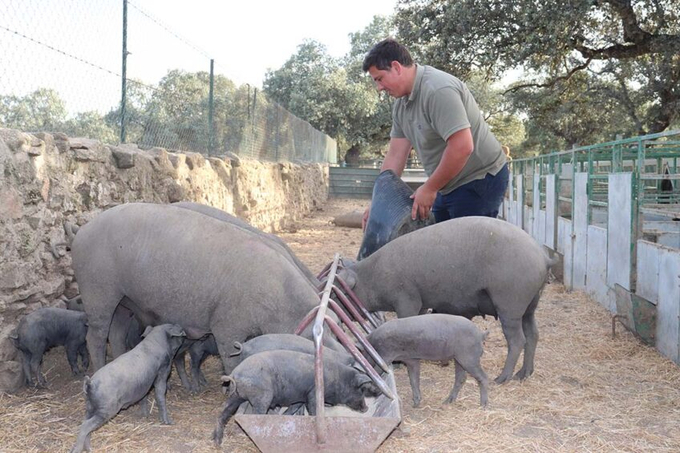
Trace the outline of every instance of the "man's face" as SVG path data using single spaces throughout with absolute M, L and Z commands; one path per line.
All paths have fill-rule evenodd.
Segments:
M 401 88 L 401 67 L 398 62 L 393 62 L 391 67 L 386 70 L 377 69 L 375 66 L 371 66 L 368 71 L 370 75 L 376 84 L 378 91 L 385 91 L 392 97 L 398 98 L 404 95 Z

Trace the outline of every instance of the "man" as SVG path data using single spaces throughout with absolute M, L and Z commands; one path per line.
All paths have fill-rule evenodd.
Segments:
M 368 72 L 375 82 L 379 91 L 385 91 L 396 100 L 393 107 L 393 121 L 388 150 L 380 171 L 391 169 L 401 177 L 412 146 L 416 151 L 428 175 L 428 180 L 413 193 L 412 218 L 427 219 L 431 210 L 437 222 L 459 217 L 476 215 L 496 217 L 508 183 L 507 159 L 499 143 L 490 130 L 466 85 L 454 76 L 429 66 L 415 65 L 407 48 L 392 39 L 386 39 L 375 45 L 364 59 L 363 70 Z M 370 208 L 364 214 L 362 225 L 365 230 Z

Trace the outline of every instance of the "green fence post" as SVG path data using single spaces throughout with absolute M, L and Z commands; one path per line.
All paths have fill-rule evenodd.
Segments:
M 210 70 L 209 93 L 209 101 L 208 124 L 208 156 L 211 156 L 214 152 L 214 124 L 213 120 L 214 116 L 214 59 L 210 59 Z
M 121 143 L 126 143 L 126 65 L 128 52 L 127 49 L 127 8 L 128 4 L 127 0 L 123 0 L 123 16 L 122 51 L 122 78 L 121 111 L 120 122 L 121 126 L 120 139 Z

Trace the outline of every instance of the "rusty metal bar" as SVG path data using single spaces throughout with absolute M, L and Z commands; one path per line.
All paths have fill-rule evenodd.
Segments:
M 367 373 L 385 395 L 394 401 L 395 397 L 385 382 L 377 373 L 358 349 L 349 338 L 345 332 L 328 316 L 326 316 L 325 321 L 341 342 L 349 351 L 362 365 L 365 369 Z
M 315 407 L 316 411 L 315 417 L 316 427 L 316 438 L 318 444 L 325 444 L 326 440 L 326 433 L 327 425 L 324 412 L 325 402 L 324 382 L 323 351 L 322 340 L 320 336 L 317 336 L 316 329 L 317 326 L 315 322 L 314 332 L 315 354 L 315 389 L 316 403 Z
M 300 335 L 307 327 L 316 316 L 316 314 L 319 308 L 319 306 L 317 306 L 310 310 L 310 311 L 303 319 L 294 332 L 296 335 Z
M 379 325 L 373 315 L 369 312 L 365 306 L 342 278 L 336 275 L 336 278 L 342 289 L 356 305 L 376 329 Z
M 321 272 L 317 275 L 317 279 L 321 280 L 323 277 L 327 276 L 333 263 L 332 261 L 325 266 Z
M 354 319 L 354 320 L 358 322 L 367 334 L 370 334 L 373 330 L 369 324 L 364 317 L 360 314 L 355 306 L 347 297 L 337 286 L 333 285 L 332 289 L 335 294 L 344 307 L 348 310 Z
M 387 372 L 389 371 L 389 367 L 382 358 L 351 321 L 347 315 L 335 301 L 329 300 L 330 307 L 340 318 L 343 322 L 362 345 L 364 348 L 382 369 Z M 346 345 L 344 346 L 348 349 L 351 349 Z M 350 345 L 354 347 L 354 344 Z
M 313 328 L 313 333 L 316 353 L 315 356 L 315 384 L 316 406 L 316 424 L 317 444 L 323 444 L 326 442 L 326 435 L 327 425 L 324 412 L 325 402 L 324 386 L 323 345 L 324 322 L 327 317 L 326 314 L 335 275 L 338 265 L 340 254 L 336 253 L 329 272 L 329 277 L 326 283 L 321 300 L 316 315 Z
M 624 315 L 617 315 L 619 314 L 612 316 L 612 339 L 616 339 L 616 329 L 615 324 L 617 319 L 623 324 L 622 320 L 628 320 L 628 317 Z
M 363 355 L 348 337 L 347 335 L 330 317 L 325 316 L 334 323 L 329 324 L 332 331 L 347 350 L 363 367 L 370 376 L 383 392 L 386 385 Z M 377 364 L 385 371 L 389 371 L 389 367 L 356 327 L 352 323 L 348 316 L 336 302 L 329 300 L 331 308 L 354 335 Z M 316 317 L 319 307 L 314 307 L 305 317 L 295 330 L 295 334 L 299 335 Z M 392 399 L 391 392 L 387 391 L 386 396 Z

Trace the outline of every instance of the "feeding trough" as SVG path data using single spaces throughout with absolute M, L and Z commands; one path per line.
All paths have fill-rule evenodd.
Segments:
M 261 451 L 266 453 L 313 452 L 374 452 L 401 421 L 401 413 L 392 368 L 386 364 L 365 339 L 364 333 L 369 333 L 378 323 L 336 274 L 340 261 L 337 253 L 333 262 L 323 271 L 322 276 L 327 278 L 321 297 L 320 303 L 301 323 L 296 333 L 302 332 L 313 320 L 314 343 L 316 348 L 315 369 L 316 403 L 316 416 L 302 415 L 252 414 L 248 403 L 243 404 L 235 417 L 236 421 Z M 323 350 L 322 339 L 325 326 L 330 328 L 340 341 L 362 366 L 382 392 L 380 396 L 367 399 L 368 411 L 362 414 L 341 406 L 324 407 L 323 376 Z M 340 319 L 343 325 L 362 346 L 363 354 L 346 333 L 327 313 L 329 307 Z M 348 297 L 337 287 L 336 282 L 348 292 Z M 331 293 L 335 293 L 340 303 L 330 299 Z M 366 357 L 371 357 L 376 364 L 374 369 Z

